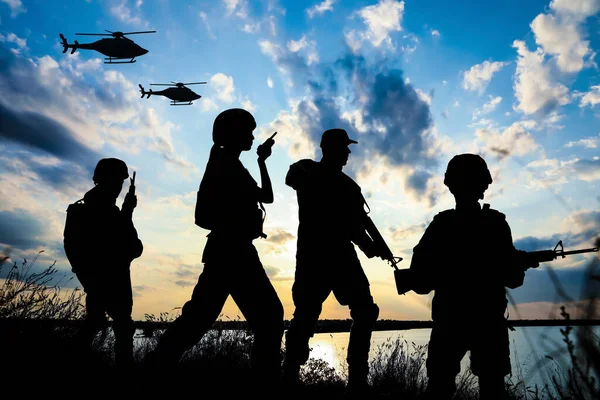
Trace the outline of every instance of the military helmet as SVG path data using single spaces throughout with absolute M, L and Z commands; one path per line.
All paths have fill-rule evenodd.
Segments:
M 486 187 L 493 182 L 490 172 L 485 161 L 480 155 L 466 153 L 454 156 L 449 162 L 445 173 L 444 184 L 451 189 L 454 187 L 466 187 L 481 186 Z
M 213 124 L 213 131 L 212 133 L 213 141 L 216 145 L 225 146 L 229 144 L 234 143 L 236 139 L 235 134 L 241 129 L 249 128 L 254 129 L 256 128 L 256 121 L 250 112 L 240 108 L 233 108 L 221 112 L 216 118 Z
M 127 179 L 129 176 L 128 172 L 128 168 L 125 162 L 119 159 L 115 158 L 104 158 L 99 161 L 96 166 L 94 172 L 93 179 L 94 183 L 99 183 L 108 181 L 123 180 Z

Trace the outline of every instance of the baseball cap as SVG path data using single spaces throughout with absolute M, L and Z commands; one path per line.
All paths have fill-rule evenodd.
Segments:
M 346 146 L 350 144 L 357 144 L 358 142 L 349 138 L 347 133 L 344 129 L 334 128 L 325 131 L 322 135 L 320 146 L 321 148 L 329 146 Z

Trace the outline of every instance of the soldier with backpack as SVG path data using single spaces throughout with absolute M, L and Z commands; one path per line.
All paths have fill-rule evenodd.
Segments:
M 86 317 L 83 327 L 78 331 L 76 343 L 89 348 L 96 334 L 107 325 L 106 313 L 112 318 L 115 338 L 115 363 L 118 368 L 130 368 L 133 364 L 133 341 L 134 329 L 132 317 L 133 298 L 130 271 L 131 262 L 142 255 L 143 246 L 132 220 L 133 212 L 137 204 L 134 182 L 132 178 L 130 189 L 126 195 L 121 210 L 115 203 L 120 193 L 125 179 L 129 178 L 127 165 L 122 160 L 114 158 L 104 158 L 98 162 L 93 175 L 94 187 L 86 193 L 82 199 L 68 207 L 64 235 L 64 249 L 73 271 L 80 282 L 86 294 Z
M 455 198 L 455 207 L 438 213 L 427 228 L 413 252 L 410 270 L 414 281 L 413 290 L 419 294 L 427 294 L 433 290 L 432 311 L 433 328 L 431 333 L 426 364 L 428 377 L 427 398 L 439 400 L 451 399 L 456 389 L 455 379 L 460 371 L 462 358 L 469 350 L 471 357 L 471 370 L 479 379 L 480 399 L 506 399 L 504 377 L 511 372 L 508 329 L 505 314 L 507 307 L 506 288 L 515 288 L 523 285 L 525 269 L 538 267 L 538 263 L 523 251 L 515 249 L 505 214 L 490 208 L 488 204 L 478 204 L 493 180 L 484 159 L 475 154 L 461 154 L 452 158 L 447 167 L 444 182 Z M 459 248 L 464 250 L 463 257 L 447 257 Z
M 253 131 L 256 127 L 254 117 L 244 109 L 229 109 L 219 114 L 213 124 L 213 144 L 205 172 L 199 187 L 195 212 L 195 224 L 210 231 L 202 256 L 204 268 L 194 289 L 190 300 L 183 305 L 181 314 L 162 335 L 156 348 L 149 356 L 148 363 L 152 366 L 171 368 L 177 363 L 185 351 L 198 343 L 218 318 L 227 299 L 231 295 L 246 319 L 254 337 L 251 363 L 255 384 L 267 388 L 274 387 L 279 380 L 281 343 L 284 327 L 284 310 L 281 302 L 265 271 L 253 242 L 257 238 L 266 236 L 263 232 L 264 215 L 261 204 L 273 202 L 273 192 L 265 160 L 271 155 L 272 138 L 258 147 L 257 152 L 262 186 L 258 185 L 239 159 L 241 153 L 251 149 L 254 138 Z

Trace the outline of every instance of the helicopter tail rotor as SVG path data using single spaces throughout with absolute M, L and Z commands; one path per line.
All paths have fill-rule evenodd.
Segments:
M 139 84 L 141 94 L 141 98 L 144 98 L 144 95 L 147 95 L 146 99 L 147 97 L 148 99 L 153 92 L 151 88 L 148 92 L 146 92 L 141 84 Z
M 66 53 L 68 51 L 69 45 L 67 41 L 67 40 L 61 32 L 59 35 L 62 42 L 63 49 L 62 53 Z M 76 50 L 74 46 L 71 54 Z

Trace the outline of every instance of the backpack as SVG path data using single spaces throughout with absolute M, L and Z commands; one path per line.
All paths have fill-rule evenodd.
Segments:
M 85 211 L 85 202 L 81 199 L 69 205 L 66 211 L 66 220 L 63 234 L 64 242 L 64 250 L 73 270 L 76 270 L 78 261 L 80 259 L 78 250 L 82 250 L 79 242 L 84 236 L 85 219 L 84 215 Z

